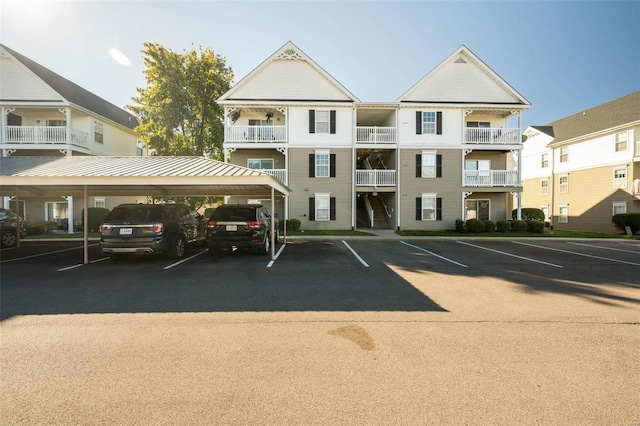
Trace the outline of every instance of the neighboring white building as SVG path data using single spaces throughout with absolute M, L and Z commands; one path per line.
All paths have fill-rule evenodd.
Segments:
M 138 124 L 136 117 L 128 112 L 110 103 L 26 57 L 0 44 L 0 147 L 2 156 L 80 156 L 84 155 L 121 156 L 139 156 L 145 154 L 145 149 L 134 129 Z M 30 198 L 33 194 L 17 194 L 20 206 L 5 197 L 3 205 L 14 209 L 28 221 L 42 220 L 55 221 L 67 230 L 67 223 L 77 223 L 81 212 L 81 206 L 74 206 L 72 197 L 54 199 Z M 122 198 L 92 195 L 89 206 L 110 208 L 122 202 Z M 68 231 L 73 232 L 73 226 L 69 226 Z
M 543 209 L 554 229 L 580 230 L 609 233 L 617 231 L 610 220 L 615 213 L 640 213 L 640 91 L 625 96 L 561 119 L 544 126 L 530 126 L 524 133 L 527 138 L 522 152 L 523 206 Z
M 393 102 L 362 102 L 292 43 L 288 42 L 241 80 L 217 101 L 225 108 L 225 161 L 274 174 L 292 189 L 291 197 L 278 199 L 274 210 L 284 217 L 299 219 L 303 229 L 330 229 L 377 228 L 437 230 L 454 228 L 456 219 L 485 218 L 495 221 L 510 218 L 511 210 L 517 207 L 512 195 L 522 191 L 518 159 L 521 148 L 520 114 L 532 105 L 465 46 L 457 49 L 439 65 Z M 233 202 L 267 202 L 262 200 L 234 197 Z

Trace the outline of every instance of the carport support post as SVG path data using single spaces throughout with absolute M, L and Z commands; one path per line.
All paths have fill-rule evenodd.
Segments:
M 271 230 L 270 232 L 271 238 L 270 242 L 271 260 L 274 260 L 275 256 L 275 240 L 274 236 L 276 235 L 275 232 L 275 191 L 273 185 L 271 188 L 271 211 L 272 209 L 271 216 L 272 214 L 271 223 Z
M 84 260 L 83 262 L 85 265 L 89 263 L 88 246 L 88 233 L 89 229 L 88 218 L 88 190 L 86 185 L 84 185 L 83 188 L 84 195 L 83 200 L 83 230 L 84 250 L 83 248 L 84 254 Z

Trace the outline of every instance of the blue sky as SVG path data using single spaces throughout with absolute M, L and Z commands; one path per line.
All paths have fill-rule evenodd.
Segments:
M 157 42 L 176 51 L 199 46 L 208 47 L 226 58 L 238 81 L 289 40 L 295 44 L 362 101 L 393 101 L 463 44 L 534 105 L 523 116 L 523 126 L 542 125 L 614 99 L 640 89 L 640 2 L 636 1 L 470 1 L 281 1 L 66 1 L 0 0 L 0 42 L 121 107 L 130 104 L 137 88 L 145 85 L 141 50 L 143 42 Z M 129 58 L 131 66 L 123 66 L 109 55 L 110 48 L 117 48 Z

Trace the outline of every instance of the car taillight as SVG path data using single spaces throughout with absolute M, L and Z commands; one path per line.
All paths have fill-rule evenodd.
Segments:
M 158 222 L 153 224 L 153 229 L 155 233 L 161 233 L 163 230 L 165 224 L 163 223 Z
M 261 227 L 261 222 L 255 221 L 247 221 L 246 224 L 247 227 L 251 229 L 260 229 Z
M 210 228 L 215 228 L 217 225 L 217 221 L 210 220 L 209 222 L 208 220 L 207 227 Z
M 99 230 L 100 233 L 109 232 L 112 228 L 112 226 L 108 225 L 102 225 L 104 224 L 100 225 Z

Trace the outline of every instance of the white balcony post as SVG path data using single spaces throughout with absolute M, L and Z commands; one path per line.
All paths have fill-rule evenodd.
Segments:
M 69 196 L 65 198 L 67 198 L 68 208 L 68 234 L 73 234 L 74 228 L 74 211 L 73 196 Z
M 521 177 L 522 169 L 521 171 L 522 157 L 522 146 L 517 152 L 517 184 L 521 185 Z M 522 200 L 521 195 L 523 191 L 517 191 L 517 219 L 521 221 L 522 213 L 522 204 L 521 206 Z M 518 113 L 518 143 L 522 145 L 521 113 L 521 110 Z

